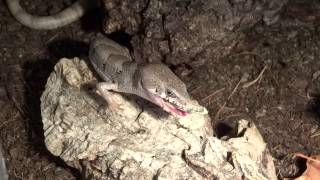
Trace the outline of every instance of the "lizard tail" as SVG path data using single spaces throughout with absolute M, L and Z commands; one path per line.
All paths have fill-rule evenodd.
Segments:
M 21 6 L 19 2 L 21 0 L 6 0 L 6 2 L 10 11 L 15 18 L 22 24 L 28 27 L 33 29 L 46 30 L 58 28 L 69 24 L 77 20 L 83 16 L 87 11 L 96 7 L 98 7 L 98 0 L 79 0 L 77 1 L 69 7 L 62 11 L 56 14 L 48 16 L 38 16 L 32 15 L 25 11 Z
M 1 146 L 1 143 L 0 146 L 0 179 L 3 180 L 8 180 L 8 175 L 5 163 L 5 157 L 3 156 L 3 152 L 2 152 L 3 150 Z

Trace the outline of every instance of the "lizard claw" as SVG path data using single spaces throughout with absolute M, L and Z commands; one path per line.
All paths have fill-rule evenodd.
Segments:
M 116 88 L 116 84 L 109 83 L 105 83 L 99 83 L 97 86 L 97 88 L 96 93 L 103 97 L 107 102 L 108 103 L 108 107 L 105 110 L 107 114 L 117 115 L 124 111 L 124 108 L 123 108 L 121 103 L 118 103 L 122 101 L 121 100 L 115 93 L 108 91 Z
M 120 113 L 124 111 L 124 107 L 123 109 L 122 104 L 117 102 L 114 98 L 110 98 L 108 102 L 108 109 L 113 113 Z
M 123 112 L 124 110 L 124 109 L 121 104 L 118 103 L 113 101 L 111 102 L 108 101 L 107 103 L 108 103 L 107 107 L 103 106 L 105 107 L 101 107 L 100 112 L 110 116 L 117 116 Z
M 103 96 L 107 103 L 107 107 L 104 108 L 106 114 L 116 115 L 121 114 L 124 110 L 123 106 L 120 102 L 119 104 L 119 100 L 115 95 L 114 96 L 111 92 L 106 99 L 105 96 Z M 101 95 L 100 92 L 101 91 L 97 91 L 98 94 Z

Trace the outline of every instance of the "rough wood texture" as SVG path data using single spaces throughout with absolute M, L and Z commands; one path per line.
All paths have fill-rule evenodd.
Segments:
M 95 179 L 202 179 L 210 178 L 227 179 L 240 179 L 241 177 L 265 179 L 275 179 L 274 166 L 266 146 L 254 125 L 250 126 L 244 123 L 244 129 L 238 132 L 244 136 L 239 138 L 232 138 L 227 141 L 223 141 L 211 136 L 210 119 L 205 108 L 200 106 L 190 115 L 184 118 L 176 119 L 162 111 L 158 108 L 136 97 L 128 96 L 124 97 L 118 94 L 114 93 L 122 107 L 123 111 L 116 113 L 109 112 L 103 99 L 94 92 L 94 85 L 96 81 L 84 60 L 75 59 L 61 59 L 56 66 L 49 78 L 44 92 L 41 98 L 41 108 L 45 137 L 45 142 L 49 151 L 53 154 L 60 157 L 70 165 L 79 169 L 86 178 Z
M 165 61 L 167 63 L 175 65 L 186 63 L 192 66 L 203 64 L 208 60 L 213 60 L 219 57 L 227 55 L 237 46 L 238 42 L 244 38 L 244 31 L 248 30 L 258 23 L 263 21 L 267 25 L 277 22 L 282 8 L 287 2 L 287 0 L 243 0 L 239 1 L 221 0 L 215 0 L 211 1 L 203 0 L 194 1 L 186 0 L 173 1 L 153 0 L 103 0 L 103 6 L 106 10 L 106 17 L 104 23 L 104 32 L 109 34 L 115 32 L 125 32 L 132 35 L 132 42 L 134 48 L 136 59 L 151 62 Z M 206 57 L 213 57 L 209 59 Z

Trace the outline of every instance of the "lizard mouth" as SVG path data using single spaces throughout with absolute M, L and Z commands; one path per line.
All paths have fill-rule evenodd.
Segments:
M 168 98 L 163 98 L 159 96 L 155 95 L 153 95 L 153 97 L 156 103 L 157 104 L 161 107 L 166 111 L 175 116 L 183 117 L 187 115 L 188 114 L 187 111 L 183 110 L 183 108 L 179 105 L 173 101 Z

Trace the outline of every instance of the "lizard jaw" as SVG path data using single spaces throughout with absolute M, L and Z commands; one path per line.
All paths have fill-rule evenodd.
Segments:
M 175 116 L 181 117 L 185 117 L 188 113 L 185 111 L 179 108 L 175 105 L 174 104 L 169 102 L 170 101 L 167 101 L 159 96 L 155 95 L 152 95 L 153 98 L 156 104 L 163 108 L 164 110 Z

